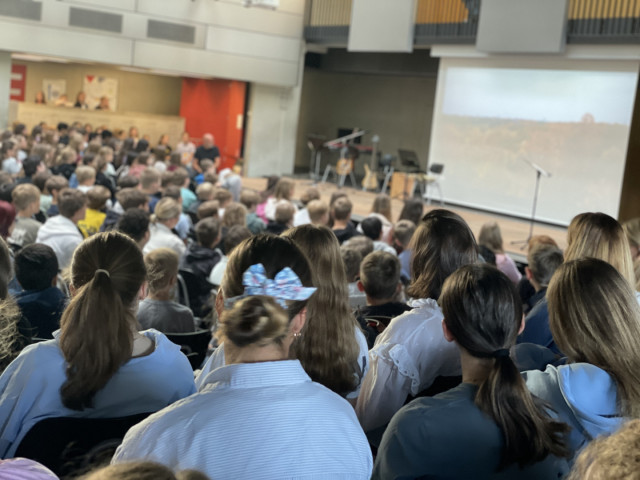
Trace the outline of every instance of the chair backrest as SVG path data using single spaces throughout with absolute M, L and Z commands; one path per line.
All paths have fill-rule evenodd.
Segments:
M 195 332 L 183 333 L 165 333 L 166 337 L 172 342 L 180 346 L 182 352 L 186 355 L 189 360 L 191 365 L 194 370 L 200 367 L 206 355 L 209 343 L 211 339 L 211 332 L 208 330 L 199 330 Z
M 429 168 L 429 172 L 430 172 L 437 175 L 442 174 L 442 173 L 444 169 L 444 164 L 434 163 L 432 164 L 431 164 Z
M 180 273 L 177 275 L 178 295 L 178 302 L 186 306 L 186 307 L 190 308 L 190 304 L 188 292 L 186 284 L 184 279 Z
M 179 278 L 181 289 L 185 290 L 180 292 L 180 296 L 186 295 L 188 303 L 183 304 L 191 309 L 195 317 L 203 317 L 207 315 L 212 308 L 211 295 L 214 286 L 204 279 L 186 269 L 179 269 Z M 181 299 L 180 303 L 183 303 Z
M 113 450 L 112 455 L 129 429 L 149 416 L 152 411 L 123 417 L 111 418 L 91 418 L 57 417 L 44 419 L 35 424 L 27 433 L 20 443 L 14 456 L 28 458 L 36 461 L 46 466 L 59 476 L 63 477 L 87 467 L 85 463 L 89 453 L 93 451 L 95 456 L 96 448 L 102 445 Z

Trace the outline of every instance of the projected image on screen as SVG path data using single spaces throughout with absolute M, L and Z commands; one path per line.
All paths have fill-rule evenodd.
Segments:
M 537 218 L 566 225 L 575 214 L 584 211 L 603 211 L 616 217 L 618 208 L 637 79 L 637 71 L 484 68 L 451 65 L 462 60 L 443 62 L 438 89 L 438 107 L 435 111 L 430 162 L 445 163 L 447 171 L 446 196 L 449 201 L 525 217 L 530 215 L 536 174 L 524 160 L 535 163 L 553 174 L 542 180 Z

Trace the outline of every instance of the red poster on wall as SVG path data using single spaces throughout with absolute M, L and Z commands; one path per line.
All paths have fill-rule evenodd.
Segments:
M 11 71 L 10 98 L 11 100 L 24 101 L 25 99 L 26 81 L 26 65 L 17 65 L 13 64 Z

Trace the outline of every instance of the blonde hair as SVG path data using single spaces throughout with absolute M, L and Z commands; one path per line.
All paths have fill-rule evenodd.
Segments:
M 77 151 L 73 148 L 69 147 L 64 147 L 60 152 L 56 158 L 54 164 L 56 166 L 62 166 L 60 165 L 75 163 L 78 155 Z
M 215 187 L 212 183 L 208 182 L 204 182 L 196 187 L 196 195 L 199 201 L 208 201 L 213 199 L 215 191 Z
M 147 279 L 150 292 L 154 293 L 163 290 L 171 285 L 172 278 L 178 274 L 179 262 L 179 258 L 176 252 L 168 248 L 157 248 L 150 252 L 144 256 L 144 261 L 147 272 Z
M 88 180 L 95 180 L 96 176 L 96 171 L 93 167 L 85 165 L 80 165 L 82 166 L 78 166 L 75 172 L 76 174 L 77 180 L 80 185 L 84 182 Z
M 179 217 L 182 212 L 182 208 L 178 202 L 172 198 L 168 197 L 163 197 L 156 205 L 152 219 L 153 222 L 160 222 L 162 223 Z
M 596 258 L 608 262 L 632 285 L 636 283 L 629 245 L 622 226 L 613 218 L 603 213 L 586 212 L 575 216 L 569 225 L 567 237 L 568 246 L 565 252 L 565 262 L 585 257 Z
M 174 474 L 169 468 L 161 464 L 147 461 L 137 461 L 135 462 L 129 462 L 107 466 L 94 471 L 80 478 L 80 480 L 209 480 L 208 476 L 198 471 L 192 470 L 183 470 Z
M 229 228 L 235 225 L 246 226 L 246 222 L 247 210 L 245 206 L 240 203 L 232 202 L 225 209 L 222 218 L 222 225 Z
M 614 378 L 618 387 L 618 396 L 622 415 L 635 418 L 640 417 L 640 385 L 636 379 L 640 368 L 640 309 L 635 294 L 626 280 L 613 266 L 602 260 L 591 258 L 584 258 L 567 262 L 560 266 L 552 278 L 547 291 L 550 329 L 559 349 L 573 362 L 586 362 L 605 370 Z
M 311 200 L 307 205 L 307 209 L 311 223 L 316 224 L 320 222 L 324 216 L 328 220 L 329 207 L 327 203 L 320 200 Z
M 31 184 L 20 184 L 15 187 L 11 194 L 13 204 L 17 211 L 21 211 L 25 210 L 34 203 L 40 201 L 40 190 L 35 186 Z
M 623 224 L 623 228 L 628 239 L 629 243 L 637 249 L 640 249 L 640 217 L 637 217 L 628 221 Z
M 478 237 L 478 244 L 487 247 L 495 253 L 503 253 L 503 241 L 500 228 L 497 222 L 491 222 L 489 223 L 485 223 L 482 227 Z
M 357 325 L 348 303 L 348 284 L 338 242 L 333 232 L 326 227 L 304 225 L 286 231 L 283 236 L 292 239 L 307 256 L 312 269 L 313 283 L 318 289 L 309 300 L 307 307 L 307 319 L 300 336 L 292 344 L 290 355 L 300 360 L 305 370 L 312 380 L 322 384 L 340 395 L 345 396 L 356 388 L 358 383 L 358 376 L 362 374 L 359 370 L 359 348 L 355 335 Z
M 636 419 L 626 423 L 616 432 L 608 436 L 600 436 L 589 443 L 582 451 L 578 457 L 570 474 L 566 480 L 640 480 L 640 457 L 638 453 L 640 449 L 640 420 Z

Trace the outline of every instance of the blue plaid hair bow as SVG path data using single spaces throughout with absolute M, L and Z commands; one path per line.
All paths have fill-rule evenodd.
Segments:
M 291 268 L 286 267 L 276 274 L 274 279 L 267 278 L 265 269 L 262 264 L 255 264 L 248 268 L 243 275 L 243 285 L 245 289 L 242 295 L 225 300 L 225 307 L 230 308 L 234 303 L 240 299 L 248 296 L 263 295 L 273 297 L 283 308 L 287 308 L 286 301 L 300 301 L 307 300 L 317 289 L 313 287 L 304 287 L 295 272 Z

